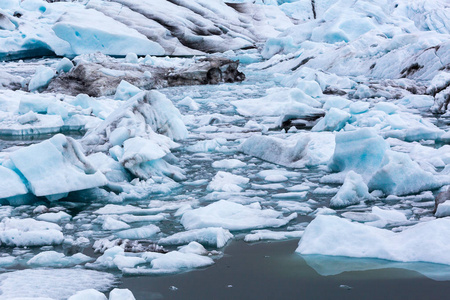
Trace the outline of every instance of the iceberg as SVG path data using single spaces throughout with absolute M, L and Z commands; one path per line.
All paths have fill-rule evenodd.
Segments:
M 72 138 L 59 134 L 46 141 L 20 149 L 11 153 L 10 158 L 16 168 L 25 178 L 29 187 L 31 192 L 37 196 L 47 196 L 56 199 L 65 197 L 69 192 L 87 189 L 102 186 L 107 184 L 107 180 L 104 175 L 93 168 L 84 155 L 80 144 Z
M 439 219 L 411 226 L 401 232 L 395 233 L 389 230 L 376 228 L 333 216 L 320 215 L 308 225 L 296 251 L 303 255 L 314 254 L 368 258 L 374 258 L 406 262 L 428 262 L 440 264 L 450 264 L 450 260 L 447 254 L 449 250 L 448 235 L 450 231 L 450 219 Z
M 55 251 L 45 251 L 36 255 L 27 261 L 27 265 L 35 267 L 54 267 L 65 268 L 85 263 L 94 259 L 81 253 L 77 253 L 71 256 L 66 256 L 62 253 L 59 253 Z
M 271 209 L 262 209 L 258 202 L 247 206 L 225 200 L 220 200 L 207 206 L 187 211 L 183 215 L 181 219 L 181 224 L 188 230 L 212 227 L 221 227 L 232 231 L 254 229 L 272 227 L 280 227 L 285 225 L 291 220 L 297 217 L 296 212 L 286 217 L 284 217 L 282 213 Z
M 340 133 L 336 134 L 336 145 L 335 150 L 329 165 L 333 171 L 347 171 L 352 170 L 364 177 L 367 175 L 371 175 L 377 171 L 382 164 L 385 153 L 389 148 L 388 143 L 371 128 L 364 128 L 353 131 Z
M 369 190 L 362 177 L 362 176 L 358 174 L 353 171 L 349 171 L 344 179 L 344 183 L 337 193 L 330 201 L 330 208 L 341 208 L 352 205 L 357 204 L 361 201 L 366 200 L 372 200 L 373 196 L 369 194 Z
M 3 218 L 0 224 L 0 239 L 1 243 L 10 246 L 17 246 L 21 247 L 30 246 L 36 246 L 57 245 L 62 244 L 64 239 L 61 227 L 53 223 L 43 221 L 39 221 L 29 218 L 20 219 L 14 218 Z
M 29 83 L 28 88 L 30 92 L 34 92 L 45 87 L 49 84 L 51 80 L 56 74 L 55 70 L 51 68 L 42 66 L 39 66 L 36 70 L 35 74 L 31 79 Z
M 304 167 L 314 167 L 327 164 L 333 154 L 335 146 L 335 138 L 332 133 L 324 132 L 312 133 L 314 132 L 296 134 L 284 139 L 277 137 L 258 135 L 253 135 L 242 143 L 240 147 L 240 151 L 246 154 L 254 156 L 270 162 L 289 167 L 303 168 Z
M 219 248 L 224 247 L 229 240 L 233 238 L 233 235 L 226 229 L 219 227 L 206 227 L 208 228 L 195 229 L 182 232 L 176 233 L 170 236 L 160 239 L 158 243 L 162 245 L 181 245 L 189 243 L 193 241 L 197 242 L 203 245 L 208 246 Z
M 372 190 L 380 190 L 389 195 L 401 195 L 414 194 L 426 190 L 431 190 L 436 189 L 450 183 L 450 176 L 446 175 L 434 175 L 431 173 L 424 170 L 406 154 L 392 151 L 387 151 L 379 170 L 373 175 L 368 184 L 369 188 Z
M 1 199 L 27 194 L 28 190 L 26 186 L 18 174 L 12 170 L 0 165 L 0 199 Z
M 207 189 L 211 191 L 227 192 L 236 193 L 241 192 L 243 188 L 249 181 L 249 179 L 244 177 L 227 172 L 219 171 L 214 177 L 210 183 L 208 184 Z
M 188 269 L 205 267 L 214 264 L 214 261 L 209 257 L 196 254 L 192 253 L 184 253 L 177 251 L 172 251 L 157 258 L 151 261 L 152 268 L 161 270 L 168 273 L 178 272 L 184 269 Z
M 78 292 L 87 289 L 93 289 L 105 292 L 112 288 L 116 281 L 115 276 L 104 272 L 100 272 L 92 270 L 78 269 L 28 269 L 4 273 L 0 275 L 0 281 L 1 285 L 0 289 L 2 297 L 6 299 L 25 298 L 31 298 L 48 297 L 51 299 L 66 299 Z M 59 287 L 56 290 L 55 286 Z

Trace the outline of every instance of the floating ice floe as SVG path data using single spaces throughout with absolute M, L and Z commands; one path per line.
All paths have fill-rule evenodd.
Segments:
M 368 184 L 369 188 L 373 190 L 382 190 L 385 194 L 402 195 L 418 193 L 425 190 L 431 190 L 436 189 L 450 183 L 450 177 L 447 175 L 434 175 L 431 173 L 424 170 L 406 154 L 392 151 L 387 151 L 381 167 L 372 177 Z
M 247 206 L 224 200 L 220 200 L 207 206 L 188 211 L 184 213 L 181 219 L 182 224 L 187 230 L 214 227 L 221 227 L 232 231 L 254 229 L 270 227 L 280 227 L 286 225 L 288 222 L 297 217 L 296 212 L 286 217 L 284 217 L 282 213 L 271 209 L 262 209 L 259 203 L 254 203 Z
M 76 269 L 29 269 L 0 274 L 0 279 L 1 285 L 0 289 L 2 298 L 6 299 L 23 298 L 30 298 L 49 297 L 45 299 L 66 299 L 78 292 L 90 288 L 105 292 L 112 288 L 116 280 L 114 275 L 102 272 L 92 270 Z
M 35 145 L 20 149 L 10 154 L 10 159 L 15 166 L 25 178 L 32 193 L 38 196 L 46 196 L 51 199 L 58 199 L 66 196 L 69 192 L 97 187 L 106 185 L 107 181 L 104 175 L 93 168 L 87 160 L 79 143 L 72 138 L 59 134 L 50 139 Z
M 22 219 L 10 218 L 3 218 L 0 224 L 0 241 L 7 246 L 36 246 L 55 245 L 62 244 L 64 238 L 63 236 L 61 227 L 53 223 L 26 218 Z
M 210 183 L 208 184 L 207 189 L 213 191 L 226 192 L 237 193 L 243 190 L 243 186 L 244 186 L 249 182 L 249 178 L 247 178 L 237 175 L 222 171 L 218 171 Z
M 36 255 L 29 260 L 26 264 L 34 267 L 51 267 L 55 268 L 56 267 L 65 268 L 85 263 L 93 260 L 94 259 L 81 253 L 77 253 L 71 256 L 66 256 L 62 253 L 59 253 L 55 251 L 45 251 Z
M 158 243 L 162 245 L 179 245 L 186 244 L 190 242 L 194 241 L 206 246 L 210 246 L 218 248 L 224 247 L 229 240 L 233 238 L 233 235 L 229 231 L 229 230 L 218 227 L 209 227 L 207 228 L 195 229 L 177 233 L 159 240 Z
M 254 156 L 284 166 L 301 168 L 306 166 L 311 167 L 327 164 L 333 154 L 335 143 L 335 138 L 333 134 L 329 133 L 311 133 L 301 133 L 282 139 L 277 137 L 254 135 L 249 138 L 241 145 L 240 150 L 246 154 Z
M 303 233 L 303 231 L 282 231 L 260 230 L 254 230 L 249 234 L 248 234 L 244 237 L 244 241 L 249 242 L 255 242 L 265 240 L 284 240 L 289 239 L 298 238 L 302 237 Z
M 443 264 L 450 264 L 450 260 L 448 255 L 448 239 L 450 228 L 450 220 L 446 219 L 439 219 L 422 223 L 409 227 L 401 232 L 395 233 L 389 230 L 376 228 L 347 220 L 334 216 L 322 216 L 318 216 L 308 225 L 296 251 L 301 254 L 316 254 L 340 256 L 374 258 L 406 262 L 429 262 Z
M 0 199 L 1 199 L 27 194 L 28 190 L 20 177 L 17 173 L 10 169 L 0 166 Z
M 368 187 L 364 182 L 362 176 L 358 174 L 353 171 L 349 171 L 344 179 L 344 183 L 337 193 L 330 201 L 330 207 L 335 208 L 341 208 L 352 205 L 357 204 L 361 201 L 366 200 L 371 200 L 374 198 L 369 193 Z
M 335 171 L 345 171 L 352 170 L 361 175 L 371 175 L 381 166 L 384 155 L 389 146 L 385 140 L 372 129 L 368 128 L 364 128 L 355 131 L 345 132 L 336 134 L 336 145 L 330 164 L 330 168 Z

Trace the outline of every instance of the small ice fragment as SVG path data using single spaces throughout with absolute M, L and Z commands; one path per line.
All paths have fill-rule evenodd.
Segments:
M 353 288 L 347 285 L 340 285 L 339 287 L 343 289 L 350 290 Z
M 285 176 L 280 174 L 272 174 L 274 175 L 269 175 L 265 177 L 265 180 L 269 182 L 283 182 L 288 180 L 289 179 Z
M 128 289 L 122 289 L 116 288 L 111 291 L 109 296 L 109 300 L 136 300 L 132 292 Z

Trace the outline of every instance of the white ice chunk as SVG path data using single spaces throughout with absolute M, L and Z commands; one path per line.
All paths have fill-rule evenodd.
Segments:
M 105 177 L 102 173 L 96 171 L 89 163 L 83 153 L 81 146 L 74 139 L 59 134 L 43 142 L 20 149 L 10 154 L 10 158 L 14 164 L 27 180 L 31 191 L 37 196 L 43 196 L 56 195 L 105 185 L 107 181 Z
M 439 204 L 436 211 L 435 216 L 438 217 L 445 217 L 450 216 L 450 200 L 446 200 L 445 202 Z
M 178 249 L 179 252 L 184 253 L 190 253 L 200 255 L 204 255 L 208 253 L 208 251 L 199 243 L 195 241 L 193 241 L 188 244 L 188 245 L 183 246 Z
M 94 289 L 84 289 L 86 290 L 79 291 L 74 295 L 73 295 L 67 299 L 69 300 L 107 300 L 107 297 L 102 293 Z
M 225 160 L 216 161 L 212 163 L 212 167 L 215 168 L 232 169 L 245 167 L 246 165 L 245 163 L 239 160 L 235 159 L 223 159 Z
M 358 174 L 353 171 L 349 171 L 345 178 L 344 183 L 337 193 L 330 201 L 330 207 L 335 208 L 341 208 L 356 204 L 358 204 L 360 201 L 373 199 L 372 195 L 369 194 L 368 188 L 363 179 L 361 175 Z
M 124 143 L 124 152 L 122 158 L 122 162 L 126 168 L 130 164 L 140 164 L 140 163 L 159 159 L 163 157 L 171 151 L 163 148 L 154 141 L 138 137 L 128 139 Z
M 302 237 L 303 233 L 303 231 L 282 231 L 260 230 L 254 230 L 251 234 L 247 234 L 244 239 L 244 241 L 249 242 L 255 242 L 263 240 L 284 240 L 289 239 L 298 238 Z
M 140 257 L 131 256 L 117 255 L 116 255 L 113 260 L 114 264 L 116 265 L 119 270 L 121 270 L 125 268 L 133 268 L 138 265 L 146 262 L 146 260 Z
M 66 299 L 79 291 L 90 288 L 106 292 L 112 287 L 116 280 L 114 275 L 107 273 L 92 270 L 76 269 L 28 269 L 0 274 L 0 287 L 1 297 L 5 299 L 11 299 L 23 297 L 35 298 L 40 297 L 48 297 L 52 299 Z M 88 298 L 80 298 L 84 300 Z
M 43 66 L 39 66 L 36 70 L 36 72 L 31 79 L 28 86 L 28 90 L 31 92 L 34 92 L 38 90 L 47 86 L 53 78 L 55 76 L 56 72 L 51 68 Z
M 219 171 L 212 180 L 207 187 L 208 190 L 212 191 L 235 192 L 239 192 L 243 190 L 242 186 L 245 186 L 249 181 L 249 179 L 241 176 L 222 171 Z
M 214 264 L 214 262 L 211 258 L 191 253 L 184 253 L 176 251 L 172 251 L 157 258 L 151 261 L 152 267 L 156 269 L 168 270 L 169 274 L 175 271 L 180 271 L 184 269 L 188 269 L 204 267 Z
M 2 243 L 11 246 L 33 246 L 56 245 L 61 244 L 64 238 L 61 231 L 61 227 L 53 223 L 43 221 L 39 221 L 28 218 L 22 219 L 8 218 L 4 218 L 0 224 L 0 239 Z
M 224 247 L 229 240 L 233 238 L 233 235 L 229 231 L 229 230 L 218 227 L 209 227 L 207 228 L 195 229 L 177 233 L 174 234 L 165 238 L 160 239 L 158 243 L 162 245 L 180 245 L 195 241 L 201 244 L 206 246 L 210 246 L 220 248 Z
M 124 222 L 123 221 L 117 220 L 112 217 L 107 216 L 104 220 L 104 221 L 102 225 L 102 229 L 107 230 L 118 230 L 129 229 L 130 227 L 131 226 Z
M 67 58 L 64 57 L 64 58 L 60 60 L 56 66 L 56 69 L 58 73 L 64 72 L 65 73 L 69 72 L 74 66 L 72 62 L 72 61 Z
M 335 216 L 319 216 L 308 225 L 296 251 L 302 254 L 317 254 L 339 256 L 360 257 L 375 258 L 407 262 L 428 262 L 446 264 L 450 264 L 450 258 L 448 254 L 450 250 L 450 245 L 449 241 L 450 233 L 450 219 L 439 219 L 414 225 L 398 233 L 361 224 L 352 222 Z
M 255 229 L 269 227 L 280 227 L 285 225 L 298 215 L 294 213 L 287 217 L 284 217 L 282 213 L 271 209 L 262 209 L 261 207 L 247 206 L 224 200 L 220 200 L 207 206 L 185 212 L 180 220 L 182 224 L 187 230 L 211 227 L 222 227 L 231 230 L 238 230 Z
M 77 253 L 72 256 L 66 256 L 62 253 L 54 251 L 45 251 L 36 255 L 29 260 L 28 260 L 27 264 L 36 267 L 68 267 L 77 265 L 85 263 L 94 259 L 81 253 Z
M 284 201 L 277 201 L 277 205 L 285 210 L 290 211 L 298 212 L 300 214 L 304 215 L 312 212 L 313 211 L 311 207 L 306 203 L 302 202 L 292 201 L 282 200 Z
M 70 221 L 72 217 L 68 213 L 61 211 L 55 213 L 49 212 L 51 213 L 45 213 L 40 215 L 36 217 L 37 220 L 51 222 L 55 223 L 66 222 Z
M 342 129 L 350 118 L 351 116 L 350 114 L 346 112 L 336 108 L 332 107 L 326 114 L 324 118 L 319 121 L 312 129 L 312 131 L 338 131 Z
M 146 239 L 152 237 L 157 233 L 160 232 L 160 228 L 156 225 L 150 224 L 151 225 L 143 226 L 138 228 L 134 228 L 121 231 L 115 233 L 115 235 L 121 238 L 126 239 Z
M 22 125 L 31 123 L 35 122 L 39 120 L 38 116 L 35 112 L 31 111 L 30 111 L 26 113 L 25 114 L 20 116 L 17 120 Z
M 27 188 L 18 174 L 10 169 L 4 167 L 0 165 L 0 198 L 6 198 L 15 196 L 19 195 L 23 195 L 29 193 Z
M 122 80 L 116 90 L 116 92 L 114 98 L 116 100 L 127 100 L 131 98 L 141 92 L 142 92 L 142 90 L 124 80 Z
M 138 57 L 135 53 L 128 53 L 125 58 L 125 62 L 128 63 L 137 64 L 139 62 Z
M 372 129 L 367 128 L 363 128 L 358 130 L 349 132 L 344 132 L 336 134 L 336 146 L 330 166 L 332 170 L 339 171 L 353 170 L 357 173 L 362 175 L 369 174 L 373 174 L 381 166 L 385 152 L 389 147 L 388 143 Z
M 382 167 L 373 175 L 367 186 L 372 190 L 380 190 L 389 195 L 404 195 L 418 193 L 422 191 L 435 189 L 450 183 L 450 176 L 446 175 L 435 175 L 422 169 L 416 162 L 412 161 L 408 154 L 404 153 L 396 152 L 390 150 L 386 152 Z
M 178 102 L 178 105 L 186 106 L 187 107 L 191 110 L 195 111 L 199 110 L 200 107 L 198 103 L 190 97 L 185 97 L 185 98 Z
M 122 289 L 116 288 L 111 291 L 109 296 L 109 300 L 136 300 L 132 292 L 128 289 Z
M 333 134 L 328 132 L 322 132 L 314 133 L 299 133 L 284 139 L 268 136 L 253 135 L 249 138 L 241 145 L 240 150 L 249 155 L 255 156 L 264 160 L 285 166 L 296 167 L 315 166 L 328 163 L 333 153 L 335 145 L 335 138 Z
M 426 109 L 431 107 L 434 103 L 434 99 L 432 96 L 424 95 L 408 95 L 408 96 L 401 99 L 396 103 L 404 106 L 408 108 L 413 108 Z

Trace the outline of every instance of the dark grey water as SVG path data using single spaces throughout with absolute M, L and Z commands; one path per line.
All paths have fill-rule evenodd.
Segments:
M 388 268 L 377 270 L 345 272 L 339 275 L 321 276 L 299 255 L 294 253 L 298 240 L 283 242 L 248 244 L 242 241 L 234 241 L 225 248 L 225 255 L 212 266 L 208 268 L 187 273 L 166 276 L 148 277 L 123 277 L 120 287 L 132 290 L 137 300 L 146 299 L 409 299 L 448 299 L 450 292 L 450 281 L 436 281 L 426 277 L 417 272 L 409 270 L 396 268 Z M 175 286 L 178 290 L 172 290 L 170 286 Z M 345 285 L 352 288 L 339 287 Z

